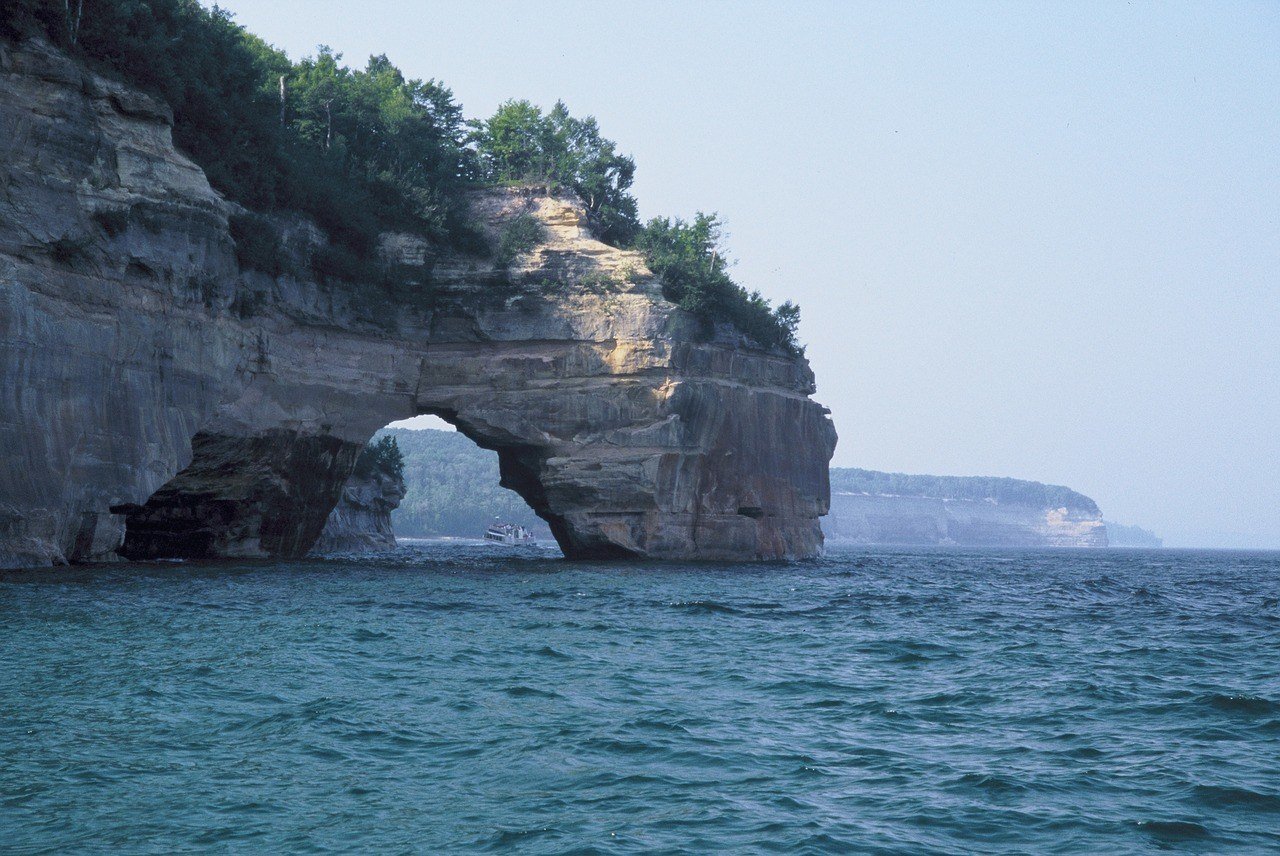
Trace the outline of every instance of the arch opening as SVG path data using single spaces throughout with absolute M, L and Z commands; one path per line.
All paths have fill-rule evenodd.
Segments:
M 552 511 L 540 477 L 546 453 L 534 446 L 511 441 L 470 424 L 451 409 L 429 409 L 421 413 L 441 420 L 430 428 L 386 428 L 374 433 L 369 444 L 293 430 L 274 430 L 248 437 L 201 431 L 191 439 L 191 462 L 141 504 L 115 504 L 109 510 L 124 519 L 124 539 L 115 552 L 129 560 L 247 558 L 300 558 L 311 552 L 350 552 L 393 548 L 397 538 L 482 537 L 487 526 L 497 520 L 528 527 L 539 540 L 554 539 L 566 556 L 571 538 L 566 520 Z M 394 437 L 403 458 L 403 472 L 393 476 L 361 466 L 363 454 L 383 437 Z
M 494 449 L 477 442 L 450 422 L 435 416 L 419 417 L 392 423 L 375 433 L 361 459 L 372 454 L 379 463 L 356 467 L 314 550 L 318 552 L 349 552 L 360 549 L 391 549 L 396 543 L 430 539 L 481 539 L 490 525 L 505 523 L 527 530 L 542 545 L 557 537 L 549 522 L 539 515 L 527 495 L 539 498 L 540 484 L 509 447 Z

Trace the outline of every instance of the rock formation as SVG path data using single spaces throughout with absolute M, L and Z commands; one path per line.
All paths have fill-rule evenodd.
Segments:
M 825 409 L 811 400 L 814 378 L 803 358 L 762 351 L 725 326 L 710 334 L 667 301 L 640 257 L 593 240 L 576 201 L 527 190 L 478 193 L 474 213 L 494 243 L 513 219 L 526 214 L 540 221 L 546 238 L 499 271 L 491 259 L 439 256 L 413 236 L 385 236 L 387 258 L 418 273 L 391 301 L 384 291 L 331 285 L 297 273 L 272 276 L 239 267 L 227 219 L 237 212 L 171 143 L 171 114 L 164 104 L 87 71 L 42 42 L 0 48 L 0 567 L 126 557 L 301 556 L 317 539 L 366 440 L 388 421 L 435 413 L 499 456 L 502 478 L 548 523 L 567 556 L 720 559 L 803 557 L 819 552 L 834 431 Z M 309 222 L 281 217 L 289 253 L 305 258 L 326 240 Z
M 345 485 L 337 504 L 330 513 L 319 538 L 311 549 L 311 554 L 342 553 L 388 550 L 396 548 L 396 538 L 393 530 L 391 512 L 398 507 L 405 494 L 405 483 L 403 477 L 375 470 L 368 473 L 353 473 Z
M 833 469 L 832 511 L 822 524 L 827 539 L 833 543 L 872 545 L 904 545 L 982 547 L 999 546 L 1108 547 L 1107 530 L 1097 505 L 1091 499 L 1066 488 L 1013 479 L 913 476 L 852 469 Z

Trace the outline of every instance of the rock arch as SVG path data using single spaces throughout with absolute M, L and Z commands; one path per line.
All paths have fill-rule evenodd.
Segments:
M 439 415 L 477 444 L 498 454 L 502 485 L 518 492 L 546 522 L 569 558 L 781 558 L 813 555 L 821 546 L 817 518 L 825 511 L 826 457 L 796 454 L 810 448 L 828 449 L 832 435 L 824 412 L 798 391 L 783 395 L 747 373 L 765 366 L 779 372 L 789 361 L 757 355 L 745 361 L 731 348 L 655 347 L 655 339 L 622 344 L 614 341 L 470 341 L 428 346 L 418 359 L 413 393 L 377 395 L 352 403 L 344 415 L 331 403 L 323 423 L 252 425 L 250 418 L 286 412 L 278 397 L 294 398 L 292 382 L 277 375 L 258 384 L 191 440 L 191 461 L 141 504 L 112 506 L 129 526 L 121 553 L 129 558 L 303 555 L 319 534 L 366 439 L 384 423 L 415 414 Z
M 0 202 L 0 390 L 0 567 L 127 556 L 297 556 L 319 533 L 362 444 L 386 423 L 424 413 L 441 415 L 481 446 L 498 452 L 502 477 L 547 521 L 569 557 L 716 559 L 804 557 L 821 549 L 818 519 L 828 507 L 827 466 L 836 438 L 826 410 L 812 400 L 814 378 L 802 356 L 763 352 L 726 327 L 711 334 L 669 303 L 639 256 L 594 241 L 577 202 L 528 189 L 477 193 L 473 213 L 494 240 L 516 216 L 536 216 L 545 240 L 501 271 L 488 259 L 445 257 L 395 305 L 373 305 L 368 291 L 239 269 L 227 225 L 233 209 L 172 145 L 167 108 L 85 71 L 46 45 L 29 43 L 0 63 L 0 128 L 11 147 L 0 165 L 6 196 Z M 387 235 L 382 248 L 389 261 L 418 265 L 430 249 L 411 235 Z M 287 245 L 301 252 L 325 239 L 311 224 L 282 219 Z M 102 211 L 113 211 L 111 230 L 100 225 Z

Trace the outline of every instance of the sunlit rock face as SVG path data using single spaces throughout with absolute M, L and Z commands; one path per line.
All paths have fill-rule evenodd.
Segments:
M 239 267 L 227 221 L 235 209 L 212 190 L 202 172 L 171 145 L 170 114 L 163 104 L 86 72 L 46 45 L 0 46 L 0 464 L 0 566 L 136 557 L 303 556 L 313 545 L 338 501 L 360 448 L 385 423 L 428 412 L 442 416 L 483 447 L 497 451 L 502 476 L 547 522 L 569 558 L 768 559 L 812 556 L 822 548 L 818 519 L 829 507 L 827 466 L 836 438 L 826 410 L 812 400 L 814 378 L 804 358 L 761 351 L 724 327 L 710 334 L 668 302 L 640 257 L 593 240 L 577 202 L 526 189 L 477 193 L 474 210 L 495 247 L 511 220 L 527 214 L 542 224 L 543 240 L 498 271 L 492 259 L 441 256 L 413 236 L 387 235 L 383 253 L 412 273 L 393 298 L 363 285 L 330 285 L 301 274 L 272 277 Z M 302 260 L 325 237 L 308 222 L 281 218 L 289 253 Z

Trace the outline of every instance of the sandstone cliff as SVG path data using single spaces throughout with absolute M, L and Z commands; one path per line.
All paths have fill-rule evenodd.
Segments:
M 833 491 L 831 513 L 823 522 L 824 533 L 830 542 L 870 545 L 910 545 L 980 547 L 999 546 L 1107 547 L 1107 530 L 1097 505 L 1089 498 L 1065 488 L 1012 479 L 915 476 L 850 469 L 832 470 Z
M 439 414 L 480 445 L 498 452 L 502 478 L 546 520 L 567 556 L 724 559 L 810 556 L 821 548 L 820 518 L 828 506 L 827 464 L 836 438 L 826 411 L 812 400 L 814 378 L 803 358 L 761 351 L 723 327 L 708 339 L 692 319 L 669 304 L 639 256 L 601 244 L 587 233 L 582 207 L 572 200 L 510 190 L 478 194 L 474 212 L 495 242 L 509 222 L 526 214 L 541 222 L 546 239 L 497 272 L 491 259 L 440 257 L 413 236 L 386 236 L 383 247 L 391 260 L 424 273 L 395 303 L 380 305 L 307 277 L 240 270 L 228 224 L 233 209 L 171 142 L 171 116 L 163 103 L 90 73 L 42 42 L 0 46 L 0 501 L 0 566 L 129 557 L 303 555 L 317 539 L 365 441 L 386 422 L 424 413 Z M 325 242 L 309 223 L 287 221 L 290 252 L 305 256 Z
M 367 474 L 354 473 L 346 483 L 337 504 L 331 512 L 319 537 L 311 550 L 312 554 L 363 552 L 393 549 L 397 546 L 390 513 L 398 507 L 405 495 L 405 483 L 402 477 L 379 471 L 374 471 Z

